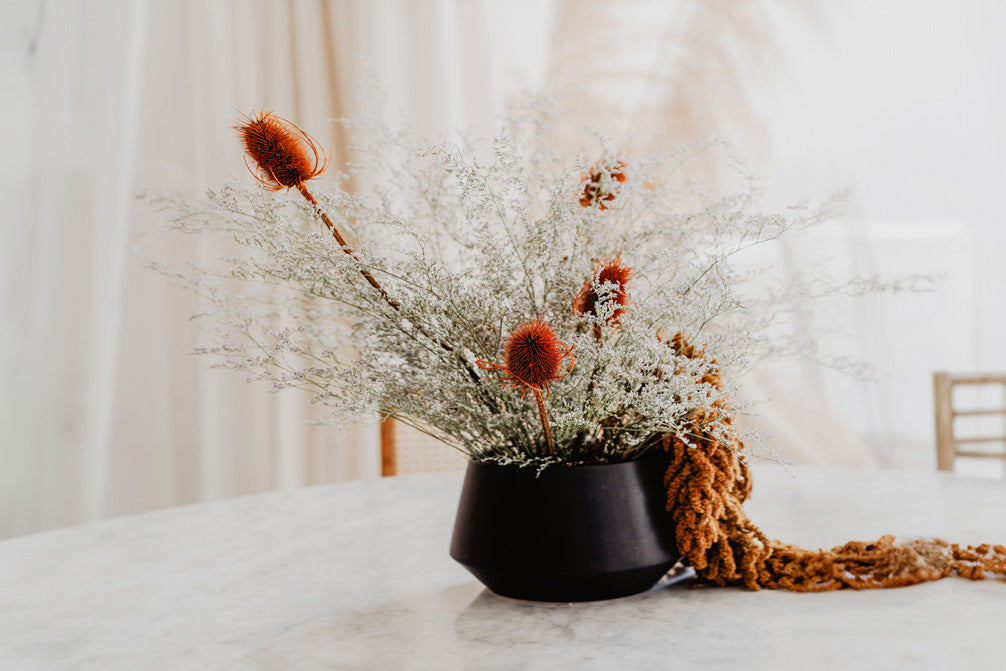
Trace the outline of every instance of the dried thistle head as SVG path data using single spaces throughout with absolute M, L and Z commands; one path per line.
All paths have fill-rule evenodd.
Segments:
M 328 156 L 316 140 L 293 123 L 270 112 L 260 110 L 243 117 L 234 128 L 238 131 L 245 149 L 245 163 L 251 173 L 264 189 L 274 191 L 298 186 L 322 173 L 328 166 Z M 248 163 L 249 158 L 254 163 L 254 167 Z
M 595 164 L 582 179 L 584 186 L 583 193 L 579 200 L 579 204 L 584 207 L 597 206 L 602 210 L 608 209 L 605 202 L 614 200 L 618 192 L 618 184 L 626 181 L 625 169 L 626 165 L 623 161 L 614 159 L 605 159 Z
M 589 278 L 575 298 L 573 304 L 573 310 L 574 314 L 598 316 L 597 306 L 600 299 L 594 286 L 600 286 L 606 284 L 613 284 L 618 287 L 607 296 L 607 300 L 614 302 L 615 308 L 607 320 L 607 326 L 616 326 L 630 299 L 627 289 L 627 285 L 632 276 L 632 269 L 622 263 L 621 254 L 617 254 L 609 260 L 601 264 L 595 271 L 596 283 Z
M 561 342 L 553 329 L 546 321 L 538 319 L 531 322 L 522 324 L 512 332 L 504 347 L 504 366 L 485 361 L 477 361 L 478 365 L 485 369 L 497 369 L 508 373 L 507 377 L 493 379 L 504 384 L 505 388 L 523 387 L 522 397 L 529 389 L 538 392 L 547 391 L 550 382 L 566 376 L 571 372 L 575 362 L 570 347 Z M 560 374 L 563 360 L 568 356 L 569 360 L 568 369 Z

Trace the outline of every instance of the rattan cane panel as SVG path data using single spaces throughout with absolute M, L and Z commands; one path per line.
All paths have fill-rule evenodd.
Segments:
M 466 457 L 458 451 L 409 426 L 397 423 L 395 427 L 395 453 L 397 474 L 436 472 L 461 470 L 465 468 L 467 461 Z

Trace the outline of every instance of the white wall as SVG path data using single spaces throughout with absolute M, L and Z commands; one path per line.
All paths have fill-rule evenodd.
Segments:
M 1006 60 L 1006 2 L 858 1 L 821 5 L 818 30 L 790 31 L 786 43 L 785 76 L 759 98 L 759 110 L 769 122 L 772 149 L 760 162 L 770 200 L 778 204 L 820 194 L 844 184 L 854 187 L 845 240 L 873 243 L 848 250 L 861 271 L 932 272 L 943 276 L 936 293 L 913 298 L 871 299 L 856 321 L 859 352 L 876 363 L 882 385 L 864 389 L 827 377 L 832 406 L 849 413 L 854 426 L 881 452 L 881 463 L 905 466 L 928 466 L 933 458 L 930 374 L 936 369 L 1006 370 L 1006 263 Z

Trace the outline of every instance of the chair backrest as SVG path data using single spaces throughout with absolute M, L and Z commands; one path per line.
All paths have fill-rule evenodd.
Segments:
M 954 374 L 946 372 L 938 372 L 933 375 L 937 456 L 937 469 L 945 471 L 953 471 L 956 457 L 1006 459 L 1006 431 L 1001 423 L 994 435 L 960 436 L 956 420 L 962 417 L 1000 417 L 1006 419 L 1006 373 L 980 374 Z M 999 394 L 995 403 L 984 407 L 960 408 L 961 399 L 955 399 L 955 390 L 983 388 L 995 390 L 997 385 Z M 972 445 L 986 445 L 999 443 L 999 451 L 971 448 Z
M 465 455 L 419 430 L 389 418 L 381 424 L 382 476 L 389 476 L 412 473 L 423 473 L 460 470 L 466 468 L 467 460 Z

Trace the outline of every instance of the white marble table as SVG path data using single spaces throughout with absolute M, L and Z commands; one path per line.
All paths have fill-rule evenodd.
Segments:
M 0 669 L 544 669 L 700 668 L 705 669 L 988 669 L 1006 666 L 1006 583 L 955 579 L 903 589 L 806 595 L 713 588 L 692 589 L 685 582 L 611 602 L 547 605 L 510 601 L 487 592 L 446 554 L 461 474 L 454 473 L 335 485 L 179 508 L 0 542 Z M 893 532 L 906 537 L 936 535 L 965 542 L 1006 541 L 1006 481 L 969 480 L 942 475 L 801 468 L 795 479 L 775 465 L 755 469 L 755 493 L 748 512 L 771 535 L 817 548 Z

